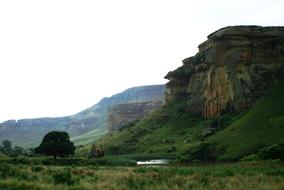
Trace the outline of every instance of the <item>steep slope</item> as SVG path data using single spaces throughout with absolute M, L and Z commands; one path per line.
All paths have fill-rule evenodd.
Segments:
M 151 153 L 169 153 L 184 154 L 194 159 L 207 160 L 234 160 L 254 152 L 265 146 L 273 144 L 284 144 L 284 84 L 283 80 L 284 68 L 284 27 L 237 26 L 224 28 L 208 36 L 208 40 L 199 46 L 201 50 L 196 55 L 183 61 L 183 66 L 165 76 L 170 80 L 166 87 L 166 104 L 163 108 L 148 116 L 132 124 L 125 127 L 117 133 L 111 134 L 97 142 L 105 147 L 106 152 L 110 154 Z
M 147 153 L 171 153 L 193 155 L 196 159 L 207 160 L 235 160 L 252 153 L 266 146 L 274 144 L 284 144 L 284 80 L 267 90 L 263 98 L 262 98 L 248 111 L 240 114 L 234 113 L 228 113 L 224 115 L 212 118 L 204 118 L 190 113 L 186 111 L 186 106 L 181 102 L 173 102 L 168 104 L 161 109 L 145 117 L 139 121 L 130 125 L 124 127 L 121 131 L 108 135 L 97 142 L 105 147 L 107 154 L 125 154 L 138 153 L 142 154 Z M 218 129 L 212 133 L 206 134 L 207 130 L 213 127 L 216 122 L 218 123 Z
M 224 148 L 225 152 L 223 153 L 223 157 L 226 158 L 236 159 L 245 155 L 252 152 L 255 152 L 261 148 L 273 144 L 284 144 L 284 82 L 283 80 L 272 88 L 267 90 L 266 94 L 261 100 L 239 119 L 226 128 L 215 135 L 207 139 L 204 143 L 211 144 L 216 144 L 218 149 Z
M 210 121 L 197 116 L 195 116 L 184 110 L 185 108 L 184 104 L 180 102 L 168 104 L 153 113 L 134 123 L 125 126 L 120 131 L 110 134 L 96 142 L 98 144 L 102 144 L 107 154 L 119 154 L 142 153 L 170 153 L 180 151 L 182 150 L 184 145 L 186 146 L 190 143 L 198 140 L 202 132 L 202 128 L 210 123 Z
M 148 101 L 163 101 L 164 97 L 165 85 L 151 85 L 149 86 L 143 86 L 131 88 L 107 98 L 103 98 L 99 103 L 77 114 L 70 116 L 55 118 L 43 118 L 15 120 L 10 120 L 0 124 L 0 141 L 7 139 L 12 141 L 14 145 L 19 145 L 25 147 L 33 147 L 38 145 L 44 134 L 52 130 L 60 130 L 67 131 L 76 144 L 84 144 L 95 140 L 104 135 L 108 132 L 107 125 L 108 114 L 108 109 L 117 104 L 133 102 Z

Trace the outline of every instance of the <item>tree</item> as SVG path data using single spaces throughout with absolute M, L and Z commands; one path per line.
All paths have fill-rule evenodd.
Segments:
M 73 143 L 70 140 L 68 133 L 60 131 L 54 131 L 47 133 L 44 137 L 41 143 L 35 150 L 36 153 L 44 154 L 50 156 L 54 156 L 54 158 L 55 160 L 57 156 L 64 157 L 68 156 L 69 155 L 73 155 L 75 151 L 75 147 Z
M 1 150 L 4 154 L 9 155 L 12 153 L 12 145 L 11 141 L 7 140 L 3 140 L 2 143 L 2 145 L 1 149 L 3 150 Z

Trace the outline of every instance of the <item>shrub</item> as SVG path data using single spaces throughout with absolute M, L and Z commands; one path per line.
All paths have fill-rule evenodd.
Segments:
M 126 184 L 127 186 L 127 188 L 132 189 L 145 189 L 146 185 L 150 183 L 150 184 L 153 183 L 153 180 L 149 180 L 148 178 L 141 176 L 136 176 L 131 174 L 127 176 L 122 178 L 120 184 L 121 182 Z
M 193 159 L 191 156 L 187 156 L 180 154 L 178 154 L 176 158 L 176 162 L 183 163 L 185 163 Z
M 3 178 L 12 177 L 16 176 L 17 172 L 17 170 L 14 166 L 7 164 L 1 164 L 0 167 L 0 177 Z
M 77 180 L 73 177 L 71 171 L 67 169 L 68 170 L 62 170 L 58 171 L 52 176 L 55 184 L 62 184 L 73 185 L 77 182 L 79 181 Z
M 44 170 L 44 167 L 39 165 L 37 166 L 32 166 L 31 169 L 32 171 L 37 172 Z
M 247 156 L 246 156 L 242 158 L 241 157 L 241 161 L 257 161 L 261 160 L 259 156 L 256 154 L 252 154 Z
M 190 150 L 187 152 L 193 157 L 191 158 L 197 159 L 203 161 L 208 161 L 217 160 L 217 159 L 222 152 L 223 150 L 218 150 L 215 144 L 208 144 L 202 143 L 194 147 Z
M 42 190 L 42 188 L 38 187 L 40 186 L 34 184 L 34 183 L 23 181 L 12 180 L 8 180 L 4 181 L 0 181 L 0 189 L 3 190 L 1 189 L 10 190 Z
M 270 159 L 283 159 L 284 157 L 284 148 L 281 146 L 277 144 L 275 144 L 270 146 L 269 146 L 261 149 L 258 153 L 258 155 L 260 158 L 265 160 Z
M 98 158 L 94 159 L 95 158 L 87 160 L 85 164 L 88 165 L 105 166 L 134 166 L 136 165 L 136 161 L 132 159 L 120 158 L 114 158 L 116 159 L 108 158 Z

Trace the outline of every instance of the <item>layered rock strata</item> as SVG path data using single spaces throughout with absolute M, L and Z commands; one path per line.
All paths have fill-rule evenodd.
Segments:
M 143 117 L 148 114 L 160 108 L 161 108 L 164 103 L 163 101 L 149 101 L 147 102 L 137 102 L 131 103 L 119 104 L 113 107 L 109 110 L 108 118 L 108 128 L 110 132 L 115 131 L 121 128 L 127 124 L 132 122 Z
M 209 35 L 208 40 L 199 45 L 199 52 L 194 56 L 183 60 L 183 65 L 174 71 L 168 73 L 165 78 L 170 80 L 166 86 L 166 102 L 177 100 L 185 100 L 188 110 L 193 113 L 207 117 L 213 117 L 221 114 L 227 111 L 242 111 L 246 110 L 250 107 L 260 98 L 271 81 L 276 80 L 284 73 L 284 27 L 237 26 L 223 28 Z

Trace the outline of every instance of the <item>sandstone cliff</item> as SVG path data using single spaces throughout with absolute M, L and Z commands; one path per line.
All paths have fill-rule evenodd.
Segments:
M 262 95 L 269 82 L 284 74 L 284 27 L 237 26 L 223 28 L 209 35 L 207 40 L 199 46 L 199 52 L 194 56 L 183 60 L 183 66 L 174 71 L 168 73 L 166 77 L 169 81 L 166 86 L 166 102 L 177 100 L 185 100 L 188 110 L 193 113 L 201 115 L 205 117 L 212 117 L 218 115 L 226 111 L 244 111 L 251 107 Z
M 160 108 L 161 108 L 164 103 L 163 101 L 150 101 L 148 102 L 137 102 L 131 103 L 119 104 L 115 106 L 109 110 L 108 123 L 108 128 L 110 132 L 115 131 L 119 129 L 129 123 L 136 120 L 141 118 L 150 113 Z

